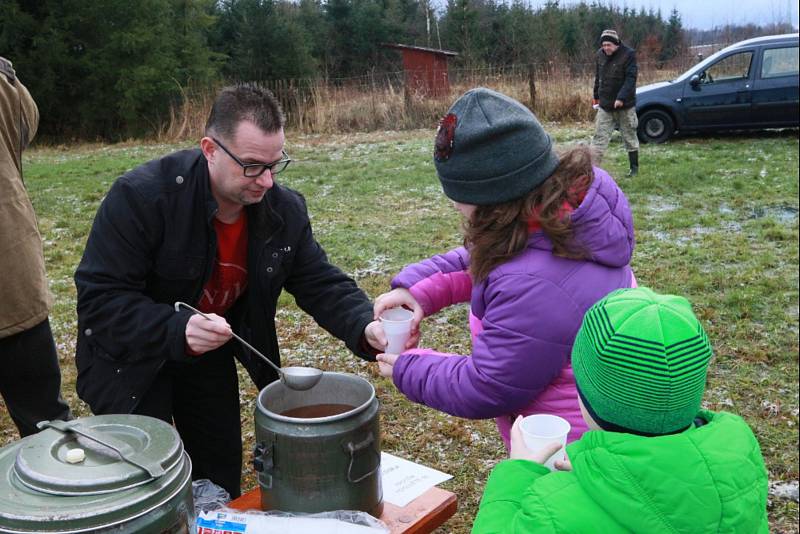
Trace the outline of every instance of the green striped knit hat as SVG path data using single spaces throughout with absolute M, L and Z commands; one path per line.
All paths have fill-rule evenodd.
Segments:
M 603 429 L 645 435 L 663 435 L 681 431 L 690 426 L 699 410 L 705 387 L 707 367 L 712 354 L 711 344 L 686 298 L 672 295 L 660 295 L 645 287 L 615 290 L 591 307 L 586 314 L 573 346 L 572 363 L 579 394 L 588 412 Z

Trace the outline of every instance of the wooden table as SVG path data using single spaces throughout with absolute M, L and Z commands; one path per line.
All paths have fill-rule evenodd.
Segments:
M 389 528 L 392 534 L 426 534 L 432 532 L 449 518 L 453 516 L 457 509 L 457 499 L 455 494 L 437 487 L 433 487 L 404 507 L 399 507 L 384 501 L 382 514 L 380 518 Z M 261 497 L 260 488 L 258 487 L 229 502 L 228 507 L 239 510 L 261 509 Z

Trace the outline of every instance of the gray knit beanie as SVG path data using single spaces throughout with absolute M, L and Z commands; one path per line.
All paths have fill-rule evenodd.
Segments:
M 618 46 L 622 43 L 616 31 L 612 29 L 607 29 L 602 32 L 600 40 L 601 44 L 604 42 L 610 42 Z
M 434 163 L 445 194 L 452 200 L 466 204 L 487 205 L 502 203 L 524 196 L 550 177 L 559 164 L 552 141 L 534 115 L 526 107 L 506 95 L 484 88 L 476 88 L 467 92 L 452 105 L 448 113 L 440 122 L 435 142 Z

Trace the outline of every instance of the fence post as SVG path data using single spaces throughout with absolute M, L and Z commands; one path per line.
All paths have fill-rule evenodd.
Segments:
M 530 98 L 530 109 L 535 112 L 536 106 L 536 96 L 535 73 L 535 65 L 530 63 L 528 71 L 528 75 Z
M 413 116 L 414 109 L 414 105 L 412 92 L 410 86 L 409 88 L 410 82 L 407 73 L 404 79 L 404 114 L 406 119 Z

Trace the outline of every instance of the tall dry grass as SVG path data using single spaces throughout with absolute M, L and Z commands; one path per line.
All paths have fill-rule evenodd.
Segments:
M 540 120 L 558 122 L 592 121 L 595 113 L 591 106 L 594 74 L 586 69 L 568 69 L 554 64 L 532 68 L 528 66 L 499 68 L 451 69 L 449 93 L 434 97 L 408 89 L 404 85 L 403 72 L 335 80 L 268 80 L 260 83 L 273 91 L 285 108 L 288 128 L 308 133 L 334 133 L 343 132 L 410 129 L 434 126 L 456 98 L 470 88 L 484 86 L 508 94 L 533 110 Z M 200 138 L 217 87 L 183 91 L 181 100 L 171 108 L 170 114 L 156 136 L 162 141 L 175 141 Z M 639 85 L 674 78 L 683 68 L 661 69 L 640 65 Z
M 207 88 L 194 88 L 190 89 L 182 88 L 180 100 L 170 106 L 168 118 L 161 124 L 155 135 L 158 142 L 173 142 L 191 139 L 198 139 L 202 136 L 205 126 L 215 95 L 220 87 L 211 87 Z

